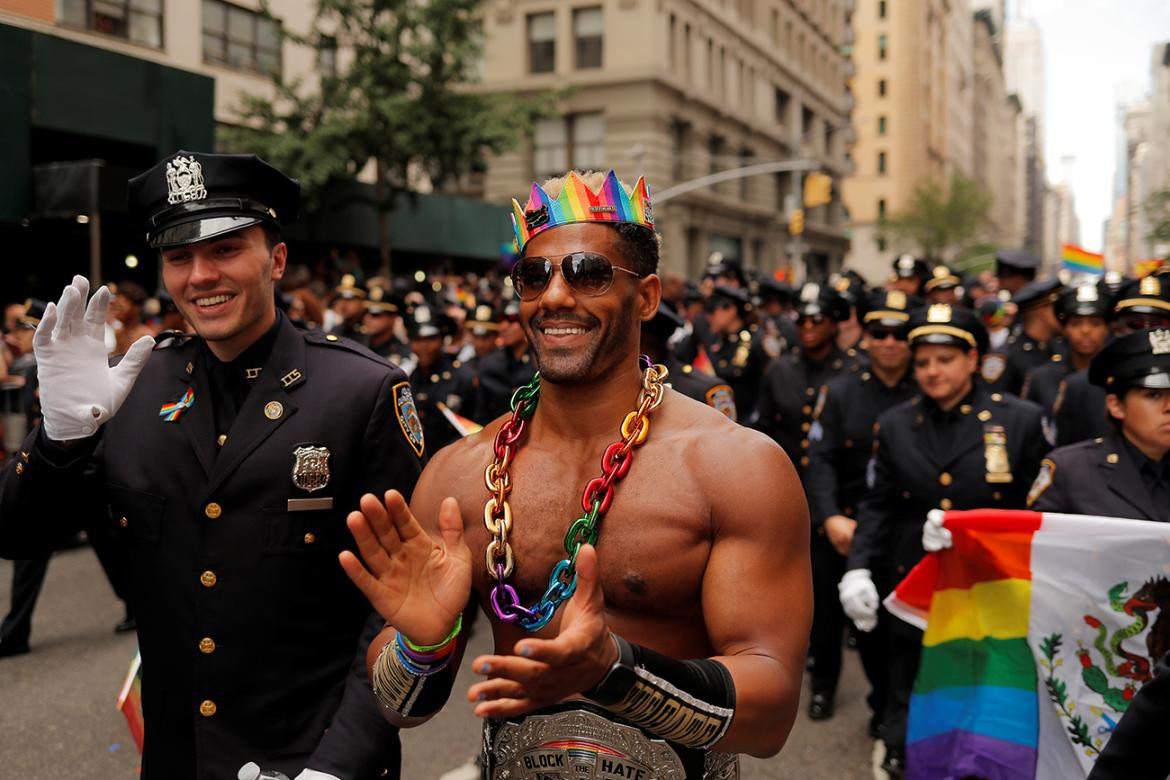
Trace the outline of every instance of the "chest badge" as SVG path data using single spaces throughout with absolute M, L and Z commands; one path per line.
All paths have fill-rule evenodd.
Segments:
M 193 388 L 188 387 L 182 397 L 176 402 L 163 404 L 159 411 L 159 415 L 165 422 L 173 422 L 177 420 L 182 413 L 193 405 L 195 397 Z
M 293 452 L 295 460 L 292 472 L 292 481 L 297 488 L 309 492 L 320 490 L 327 486 L 330 477 L 329 464 L 330 451 L 325 446 L 299 446 Z
M 399 424 L 405 437 L 418 457 L 422 457 L 425 445 L 422 425 L 412 393 L 409 382 L 402 382 L 395 385 L 393 389 L 395 410 Z
M 984 448 L 986 472 L 985 477 L 986 482 L 994 484 L 1009 483 L 1013 481 L 1006 444 L 1006 436 L 1003 426 L 997 425 L 984 425 Z

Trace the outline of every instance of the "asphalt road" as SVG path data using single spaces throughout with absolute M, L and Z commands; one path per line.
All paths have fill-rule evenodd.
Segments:
M 58 553 L 54 558 L 34 617 L 31 654 L 0 660 L 0 776 L 14 780 L 118 780 L 137 776 L 138 754 L 122 716 L 115 708 L 115 700 L 137 645 L 133 635 L 117 635 L 111 630 L 122 614 L 91 550 L 85 548 Z M 855 654 L 847 651 L 845 670 L 838 695 L 836 718 L 814 724 L 805 716 L 803 699 L 798 721 L 783 751 L 776 758 L 743 760 L 743 780 L 864 780 L 874 777 L 872 766 L 873 743 L 865 734 L 868 712 L 864 702 L 864 682 Z M 478 750 L 479 724 L 461 695 L 472 680 L 465 663 L 450 704 L 425 726 L 403 733 L 403 779 L 408 780 L 453 780 L 474 777 L 466 765 Z M 0 560 L 0 611 L 6 612 L 10 600 L 12 563 Z M 473 635 L 468 657 L 487 650 L 487 632 L 481 629 Z

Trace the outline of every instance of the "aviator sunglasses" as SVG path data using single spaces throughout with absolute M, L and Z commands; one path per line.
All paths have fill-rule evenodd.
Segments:
M 615 269 L 641 280 L 643 275 L 629 269 L 614 265 L 606 256 L 593 252 L 578 251 L 559 256 L 561 263 L 553 263 L 554 258 L 539 256 L 527 256 L 519 259 L 511 272 L 513 287 L 522 300 L 531 301 L 540 296 L 550 283 L 555 270 L 559 269 L 564 280 L 572 292 L 591 297 L 600 296 L 607 292 L 613 284 Z

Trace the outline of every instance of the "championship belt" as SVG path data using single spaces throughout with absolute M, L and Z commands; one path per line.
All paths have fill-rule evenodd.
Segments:
M 483 778 L 490 780 L 739 780 L 738 755 L 676 747 L 664 740 L 652 738 L 636 727 L 617 722 L 611 714 L 586 702 L 574 701 L 570 705 L 538 711 L 517 721 L 485 721 L 483 747 Z

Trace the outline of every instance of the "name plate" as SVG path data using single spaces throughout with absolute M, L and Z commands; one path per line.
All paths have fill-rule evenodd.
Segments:
M 287 512 L 328 510 L 333 508 L 334 503 L 332 497 L 320 497 L 318 498 L 308 498 L 288 499 Z

